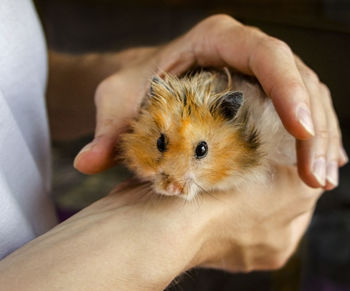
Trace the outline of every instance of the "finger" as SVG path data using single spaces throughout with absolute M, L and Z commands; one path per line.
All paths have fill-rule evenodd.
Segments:
M 87 145 L 79 152 L 74 161 L 74 167 L 81 172 L 85 174 L 93 174 L 101 172 L 113 166 L 116 162 L 114 154 L 115 151 L 114 146 L 116 142 L 114 138 L 105 136 L 94 138 L 94 140 Z
M 323 96 L 325 96 L 325 100 L 324 100 L 326 108 L 329 109 L 325 111 L 328 115 L 328 127 L 329 139 L 327 153 L 326 183 L 325 189 L 330 190 L 338 186 L 339 167 L 340 165 L 339 161 L 341 158 L 339 149 L 341 148 L 341 135 L 338 120 L 335 113 L 334 108 L 332 104 L 331 97 L 329 90 L 324 84 L 320 84 L 320 91 Z
M 128 79 L 128 74 L 124 75 L 114 75 L 103 82 L 98 88 L 95 95 L 95 100 L 97 113 L 95 136 L 93 141 L 81 150 L 75 159 L 74 163 L 74 167 L 84 174 L 93 174 L 98 173 L 113 166 L 116 162 L 116 145 L 120 134 L 125 131 L 129 119 L 135 115 L 138 105 L 137 97 L 141 93 L 135 91 L 135 87 L 131 82 L 132 79 Z
M 194 37 L 193 50 L 196 60 L 199 65 L 225 65 L 233 67 L 245 73 L 255 75 L 261 84 L 267 94 L 271 98 L 282 121 L 287 130 L 294 136 L 299 139 L 307 139 L 314 135 L 314 126 L 309 106 L 310 102 L 308 92 L 304 85 L 302 78 L 297 68 L 292 51 L 284 42 L 268 36 L 260 31 L 249 27 L 243 26 L 228 16 L 217 16 L 210 18 L 195 30 L 196 34 L 201 28 L 202 40 L 198 40 L 198 36 Z
M 271 98 L 278 113 L 286 129 L 294 136 L 298 139 L 307 139 L 314 135 L 314 121 L 311 114 L 310 107 L 310 99 L 308 91 L 305 87 L 299 72 L 296 67 L 293 54 L 286 44 L 276 39 L 266 38 L 256 45 L 256 51 L 251 53 L 250 62 L 250 66 L 252 71 L 256 76 L 267 94 Z
M 307 184 L 313 187 L 322 187 L 327 190 L 331 190 L 338 185 L 338 175 L 339 145 L 340 141 L 339 130 L 337 126 L 337 120 L 335 114 L 329 101 L 328 90 L 324 90 L 324 86 L 320 85 L 318 88 L 319 96 L 312 105 L 316 129 L 315 137 L 307 141 L 298 141 L 298 166 L 300 175 Z M 313 94 L 317 93 L 317 89 L 308 84 L 308 86 Z
M 308 185 L 315 188 L 320 187 L 325 187 L 326 181 L 326 154 L 328 142 L 328 138 L 327 131 L 322 129 L 319 125 L 316 128 L 316 133 L 314 138 L 305 141 L 301 140 L 297 140 L 297 150 L 298 168 L 299 174 L 303 181 Z M 324 114 L 320 114 L 316 119 L 318 121 L 323 118 Z
M 324 98 L 323 99 L 325 102 L 324 106 L 327 108 L 326 114 L 329 115 L 329 119 L 331 124 L 329 128 L 329 132 L 337 139 L 339 144 L 339 149 L 333 149 L 338 151 L 338 166 L 344 166 L 348 161 L 348 157 L 343 145 L 341 132 L 338 119 L 333 106 L 330 92 L 327 86 L 319 82 L 317 75 L 309 68 L 305 65 L 303 61 L 297 56 L 295 56 L 297 67 L 304 77 L 309 82 L 319 83 L 321 94 Z
M 347 154 L 343 146 L 342 145 L 339 149 L 339 155 L 340 157 L 339 162 L 340 166 L 343 166 L 348 163 L 349 159 Z
M 300 65 L 300 69 L 303 73 L 306 87 L 309 91 L 311 98 L 312 115 L 315 122 L 315 135 L 313 138 L 306 141 L 297 141 L 297 146 L 298 168 L 300 176 L 306 184 L 312 187 L 326 187 L 327 164 L 330 141 L 329 142 L 331 128 L 330 127 L 330 119 L 327 113 L 328 106 L 325 102 L 327 96 L 325 96 L 323 91 L 320 90 L 320 84 L 309 69 Z M 332 153 L 334 149 L 332 145 Z
M 314 117 L 314 120 L 317 121 L 316 128 L 316 136 L 307 143 L 299 142 L 299 149 L 302 151 L 303 155 L 299 160 L 298 166 L 300 167 L 301 173 L 304 173 L 304 177 L 305 182 L 313 183 L 312 181 L 306 177 L 305 172 L 311 171 L 318 181 L 320 186 L 324 182 L 323 189 L 330 190 L 338 185 L 338 166 L 341 165 L 342 157 L 340 154 L 341 144 L 341 133 L 338 122 L 331 99 L 331 96 L 328 88 L 324 84 L 320 83 L 315 73 L 304 64 L 301 60 L 297 58 L 297 62 L 298 68 L 304 77 L 305 83 L 310 93 Z M 303 169 L 303 167 L 307 167 L 306 162 L 310 159 L 314 161 L 309 165 L 309 169 Z

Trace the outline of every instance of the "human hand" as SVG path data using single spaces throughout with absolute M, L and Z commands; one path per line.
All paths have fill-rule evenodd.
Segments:
M 255 185 L 247 191 L 204 194 L 196 201 L 186 202 L 177 198 L 154 195 L 149 185 L 132 180 L 117 187 L 113 192 L 8 256 L 0 262 L 0 286 L 8 290 L 163 290 L 177 275 L 195 266 L 210 267 L 231 271 L 271 270 L 283 266 L 296 247 L 309 222 L 316 201 L 322 190 L 309 188 L 300 181 L 295 167 L 279 167 L 271 185 Z
M 154 249 L 161 251 L 157 256 L 164 261 L 160 264 L 168 266 L 160 273 L 164 283 L 163 288 L 173 279 L 181 273 L 193 267 L 210 267 L 233 272 L 248 272 L 254 270 L 273 270 L 281 268 L 288 260 L 296 248 L 310 221 L 317 201 L 323 190 L 308 187 L 300 180 L 296 167 L 276 165 L 273 178 L 270 185 L 258 184 L 246 188 L 242 191 L 232 191 L 204 193 L 194 201 L 184 201 L 175 197 L 155 197 L 150 184 L 138 184 L 133 180 L 117 188 L 109 199 L 116 199 L 132 209 L 135 205 L 143 209 L 141 219 L 150 231 L 149 235 L 154 241 L 158 240 L 160 233 L 166 243 L 162 242 L 164 249 L 159 249 L 155 242 Z M 141 213 L 133 213 L 137 217 Z M 152 277 L 150 273 L 147 277 Z
M 119 71 L 102 82 L 97 89 L 95 97 L 97 109 L 97 123 L 94 140 L 83 149 L 75 159 L 75 167 L 83 173 L 92 174 L 102 171 L 115 163 L 115 146 L 119 135 L 125 128 L 129 119 L 135 115 L 141 101 L 148 89 L 151 76 L 165 72 L 179 74 L 195 66 L 232 67 L 246 74 L 253 75 L 258 79 L 267 94 L 272 100 L 285 127 L 297 140 L 297 150 L 299 175 L 308 186 L 331 189 L 338 185 L 338 167 L 346 163 L 348 159 L 343 148 L 337 119 L 332 104 L 329 91 L 325 85 L 320 82 L 316 74 L 294 55 L 288 46 L 283 42 L 267 35 L 256 28 L 245 26 L 227 15 L 217 15 L 205 19 L 184 35 L 164 46 L 135 50 L 127 64 Z

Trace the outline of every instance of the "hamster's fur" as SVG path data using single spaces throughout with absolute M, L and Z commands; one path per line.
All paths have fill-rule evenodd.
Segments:
M 293 138 L 287 133 L 274 109 L 272 102 L 266 96 L 258 83 L 252 78 L 226 71 L 203 71 L 179 78 L 169 75 L 153 78 L 150 92 L 141 108 L 139 115 L 131 124 L 131 130 L 122 136 L 122 151 L 125 164 L 141 178 L 152 181 L 156 193 L 167 195 L 177 195 L 188 200 L 192 199 L 200 192 L 231 189 L 237 187 L 241 188 L 254 183 L 267 183 L 273 175 L 273 163 L 295 164 L 295 143 Z

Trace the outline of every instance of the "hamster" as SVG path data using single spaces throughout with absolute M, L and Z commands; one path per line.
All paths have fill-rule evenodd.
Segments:
M 255 79 L 225 70 L 221 71 L 202 71 L 179 77 L 168 75 L 161 77 L 157 76 L 152 79 L 150 91 L 142 105 L 138 117 L 131 122 L 130 131 L 122 136 L 121 141 L 122 156 L 125 163 L 140 179 L 152 181 L 155 192 L 165 195 L 175 195 L 191 201 L 198 193 L 219 190 L 239 189 L 257 183 L 268 183 L 273 175 L 273 163 L 295 164 L 295 141 L 285 130 L 270 99 L 266 97 L 261 87 Z

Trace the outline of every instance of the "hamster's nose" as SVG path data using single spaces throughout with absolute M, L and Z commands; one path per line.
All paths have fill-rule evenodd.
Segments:
M 182 194 L 183 188 L 184 187 L 179 184 L 180 183 L 173 181 L 175 182 L 172 182 L 168 185 L 167 190 L 168 192 L 173 194 L 174 195 L 178 195 Z

